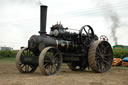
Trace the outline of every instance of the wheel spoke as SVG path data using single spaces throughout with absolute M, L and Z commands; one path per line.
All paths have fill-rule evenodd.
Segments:
M 53 57 L 55 57 L 60 53 L 56 52 L 58 53 L 55 53 Z
M 23 64 L 21 64 L 20 67 L 22 68 L 26 65 Z
M 49 68 L 50 70 L 50 65 L 47 65 L 45 69 L 46 74 L 47 73 L 50 73 Z
M 101 70 L 103 71 L 105 67 L 104 62 L 102 60 L 101 63 L 102 69 Z
M 99 69 L 100 71 L 101 69 L 100 60 L 97 61 L 97 65 Z
M 46 68 L 47 67 L 49 63 L 45 62 L 44 64 L 44 68 Z
M 53 72 L 53 68 L 51 64 L 50 66 L 50 72 L 52 75 Z
M 101 45 L 101 51 L 103 55 L 105 52 L 105 48 L 103 44 L 99 44 Z
M 102 55 L 98 52 L 96 52 L 96 59 L 99 59 L 101 56 Z
M 101 50 L 99 46 L 97 48 L 98 50 L 98 52 L 101 56 Z
M 108 54 L 103 55 L 106 57 L 108 57 L 112 55 L 111 53 L 110 53 Z
M 25 56 L 26 55 L 25 52 L 22 52 L 21 56 Z
M 102 61 L 106 64 L 109 65 L 110 65 L 110 62 L 109 62 L 105 60 Z
M 52 70 L 52 66 L 51 63 L 48 67 L 48 74 L 52 74 L 53 68 Z
M 29 64 L 28 66 L 28 72 L 31 70 Z
M 87 36 L 88 34 L 88 33 L 85 29 L 84 27 L 84 30 L 86 34 Z
M 29 72 L 29 65 L 27 65 L 27 72 Z
M 59 58 L 59 52 L 55 52 L 55 54 L 53 56 L 55 62 L 53 63 L 55 64 L 62 63 L 62 62 Z
M 105 57 L 103 61 L 106 62 L 110 63 L 110 59 L 111 58 Z
M 53 73 L 56 72 L 57 68 L 56 70 L 56 65 L 54 63 L 52 66 L 52 71 Z
M 27 66 L 25 64 L 25 72 L 27 72 Z
M 58 59 L 58 57 L 53 58 L 55 59 L 55 64 L 63 63 L 62 62 L 62 61 Z
M 45 71 L 47 74 L 51 73 L 51 66 L 50 61 L 48 59 L 47 61 L 49 61 L 49 62 L 46 62 L 46 61 L 45 59 L 45 63 L 44 65 Z
M 91 34 L 91 29 L 88 29 L 88 34 Z
M 29 56 L 29 50 L 27 50 L 27 56 Z
M 107 46 L 106 48 L 105 46 L 105 50 L 106 50 L 111 46 Z
M 57 68 L 56 64 L 53 64 L 53 68 L 56 69 Z
M 100 67 L 100 71 L 103 71 L 104 69 L 104 64 L 102 60 L 99 61 Z
M 26 71 L 29 72 L 28 67 L 28 65 L 26 65 Z
M 50 63 L 52 61 L 48 60 L 43 61 L 46 63 Z
M 106 68 L 105 65 L 105 64 L 102 60 L 102 71 Z

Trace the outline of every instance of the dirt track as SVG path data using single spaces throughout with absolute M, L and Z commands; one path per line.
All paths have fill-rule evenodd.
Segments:
M 54 76 L 46 76 L 42 75 L 39 69 L 34 73 L 30 74 L 23 74 L 19 73 L 15 66 L 15 63 L 13 62 L 6 62 L 0 61 L 0 85 L 128 85 L 128 68 L 119 68 L 115 67 L 113 68 L 108 72 L 100 74 L 98 73 L 94 73 L 90 71 L 80 72 L 74 72 L 67 68 L 68 67 L 63 67 L 60 73 Z

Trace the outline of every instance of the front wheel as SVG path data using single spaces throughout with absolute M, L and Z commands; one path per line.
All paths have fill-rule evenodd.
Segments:
M 37 67 L 37 65 L 35 64 L 25 64 L 21 62 L 21 58 L 27 56 L 27 57 L 30 56 L 28 57 L 35 56 L 34 53 L 27 48 L 23 48 L 17 53 L 16 58 L 16 66 L 19 72 L 24 73 L 32 73 L 36 71 Z
M 39 67 L 42 73 L 46 75 L 54 75 L 58 73 L 60 71 L 62 63 L 62 56 L 60 52 L 57 48 L 53 47 L 48 47 L 44 48 L 44 49 L 41 53 L 39 57 Z

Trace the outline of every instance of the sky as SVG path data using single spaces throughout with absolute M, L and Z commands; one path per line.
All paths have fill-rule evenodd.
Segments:
M 114 23 L 111 18 L 110 15 L 116 16 L 120 22 L 116 23 L 118 25 L 115 30 L 116 32 L 115 34 L 117 38 L 118 44 L 123 45 L 128 45 L 128 18 L 128 10 L 127 12 L 128 6 L 128 1 L 126 0 L 40 0 L 41 3 L 48 6 L 47 25 L 47 33 L 49 33 L 50 29 L 51 26 L 57 23 L 57 21 L 62 23 L 64 27 L 66 27 L 79 30 L 83 25 L 90 25 L 92 26 L 95 33 L 99 38 L 101 35 L 105 35 L 108 37 L 110 44 L 114 45 L 114 43 L 111 31 L 113 23 Z M 39 35 L 38 31 L 40 30 L 40 5 L 39 0 L 0 0 L 0 46 L 4 46 L 11 47 L 15 49 L 19 49 L 22 46 L 27 46 L 27 43 L 30 37 L 34 34 Z

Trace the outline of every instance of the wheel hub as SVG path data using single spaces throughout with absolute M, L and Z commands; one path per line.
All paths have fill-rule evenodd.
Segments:
M 101 54 L 101 58 L 103 61 L 104 57 L 104 54 Z
M 51 61 L 52 65 L 53 64 L 56 62 L 53 58 Z

